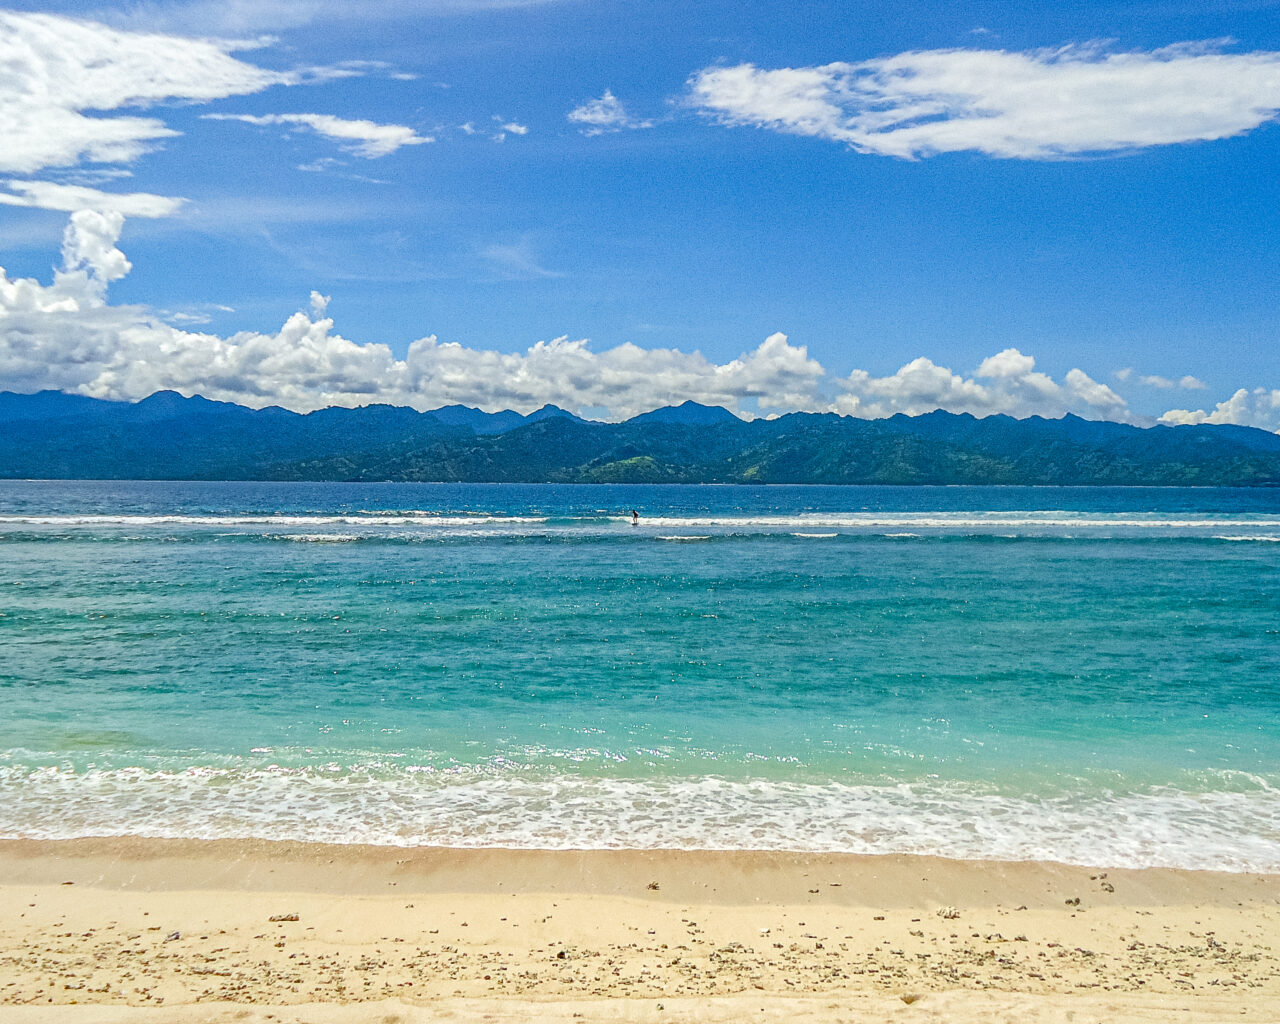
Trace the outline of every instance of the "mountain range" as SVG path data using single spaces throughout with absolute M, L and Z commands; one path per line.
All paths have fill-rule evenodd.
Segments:
M 274 406 L 258 410 L 165 391 L 131 404 L 48 391 L 27 395 L 0 391 L 0 478 L 480 481 L 595 483 L 803 483 L 1280 486 L 1280 434 L 1232 425 L 1137 426 L 1065 416 L 1061 420 L 943 413 L 864 420 L 830 414 L 795 413 L 768 420 L 744 421 L 726 410 L 690 402 L 645 413 L 621 423 L 592 422 L 550 405 L 525 416 L 509 410 L 497 413 L 456 405 L 427 412 L 385 405 L 323 409 L 303 415 Z

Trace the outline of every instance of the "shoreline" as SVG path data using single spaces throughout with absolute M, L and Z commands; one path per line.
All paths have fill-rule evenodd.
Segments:
M 930 899 L 949 905 L 957 894 L 995 907 L 1011 900 L 1050 907 L 1057 887 L 1095 889 L 1096 905 L 1167 905 L 1187 901 L 1232 904 L 1260 889 L 1269 890 L 1280 905 L 1280 873 L 1169 867 L 1116 868 L 1042 860 L 957 859 L 928 854 L 881 854 L 729 849 L 547 849 L 512 847 L 395 846 L 249 838 L 189 839 L 116 836 L 63 839 L 0 839 L 0 885 L 64 883 L 143 891 L 230 889 L 257 892 L 277 891 L 373 895 L 399 885 L 420 893 L 635 895 L 636 879 L 650 873 L 645 898 L 695 899 L 725 903 L 757 902 L 767 897 L 812 895 L 799 881 L 811 876 L 829 878 L 817 901 L 853 906 L 923 906 Z M 1128 890 L 1111 892 L 1086 882 L 1100 879 Z
M 1069 1012 L 1104 1021 L 1275 1021 L 1280 999 L 1280 876 L 1176 869 L 1091 869 L 1047 862 L 956 861 L 924 856 L 686 851 L 563 851 L 371 847 L 249 840 L 158 840 L 152 839 L 0 840 L 0 1016 L 13 1021 L 252 1021 L 461 1020 L 835 1020 L 1067 1021 Z

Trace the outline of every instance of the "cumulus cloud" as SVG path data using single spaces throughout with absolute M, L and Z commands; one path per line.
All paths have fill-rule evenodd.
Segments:
M 107 193 L 90 187 L 35 180 L 27 181 L 10 179 L 2 186 L 10 191 L 0 191 L 0 204 L 40 208 L 68 212 L 79 210 L 115 211 L 127 217 L 158 218 L 167 217 L 177 212 L 187 201 L 183 198 L 163 196 L 149 193 Z
M 1160 422 L 1172 425 L 1183 424 L 1231 424 L 1255 427 L 1280 433 L 1280 389 L 1258 388 L 1251 389 L 1240 388 L 1227 400 L 1217 404 L 1213 411 L 1177 409 L 1169 410 L 1160 417 Z
M 916 415 L 940 409 L 982 416 L 1000 413 L 1021 417 L 1036 415 L 1056 417 L 1071 411 L 1089 417 L 1127 421 L 1132 418 L 1122 397 L 1078 369 L 1069 370 L 1061 384 L 1036 369 L 1034 359 L 1012 347 L 984 360 L 971 377 L 965 377 L 922 356 L 908 363 L 891 376 L 875 377 L 863 370 L 856 370 L 839 383 L 843 393 L 835 400 L 833 409 L 842 414 L 874 419 L 900 413 Z
M 106 398 L 135 399 L 165 388 L 256 406 L 278 404 L 303 411 L 326 406 L 386 402 L 426 409 L 457 402 L 493 409 L 532 410 L 551 401 L 569 408 L 604 407 L 617 419 L 685 398 L 737 408 L 744 400 L 770 410 L 817 404 L 814 392 L 823 368 L 780 334 L 772 336 L 756 349 L 724 364 L 673 349 L 646 350 L 628 343 L 596 354 L 585 341 L 562 338 L 537 343 L 521 354 L 479 350 L 426 337 L 413 342 L 402 360 L 383 344 L 357 344 L 335 333 L 327 296 L 312 293 L 309 313 L 297 312 L 276 332 L 243 332 L 227 337 L 185 330 L 142 307 L 112 306 L 104 302 L 107 285 L 128 273 L 131 264 L 116 246 L 124 220 L 118 211 L 73 213 L 64 238 L 63 265 L 48 287 L 30 279 L 11 280 L 0 270 L 0 380 L 4 387 L 25 391 L 53 388 Z
M 722 365 L 713 363 L 697 352 L 687 353 L 672 349 L 643 349 L 628 343 L 597 354 L 589 350 L 587 341 L 562 338 L 536 344 L 524 353 L 509 354 L 471 349 L 431 337 L 411 343 L 405 363 L 406 390 L 416 395 L 456 396 L 450 399 L 491 408 L 530 410 L 550 401 L 572 409 L 607 408 L 612 418 L 624 418 L 666 404 L 687 399 L 737 409 L 744 399 L 754 398 L 762 408 L 787 408 L 788 392 L 818 379 L 822 368 L 782 335 L 774 335 L 753 351 Z M 424 407 L 441 404 L 434 397 Z
M 72 282 L 97 304 L 104 301 L 107 283 L 124 278 L 132 268 L 132 264 L 121 250 L 116 247 L 125 219 L 119 211 L 105 211 L 80 210 L 72 214 L 62 246 L 63 268 L 57 275 L 63 283 Z
M 1148 375 L 1140 378 L 1140 383 L 1146 386 L 1164 390 L 1179 388 L 1186 390 L 1198 390 L 1203 389 L 1207 386 L 1195 376 L 1186 375 L 1177 380 L 1158 375 Z
M 1095 45 L 1023 52 L 976 49 L 917 51 L 856 63 L 837 62 L 813 67 L 763 69 L 751 64 L 705 68 L 691 76 L 688 100 L 701 111 L 728 125 L 748 125 L 842 142 L 857 151 L 913 159 L 945 152 L 976 151 L 993 157 L 1040 159 L 1224 138 L 1239 135 L 1275 118 L 1280 108 L 1280 52 L 1261 51 L 1232 55 L 1209 43 L 1180 45 L 1152 51 L 1113 52 Z
M 237 121 L 259 126 L 288 126 L 298 130 L 309 130 L 338 142 L 344 151 L 369 159 L 387 156 L 405 146 L 414 146 L 436 141 L 431 137 L 418 135 L 414 129 L 401 125 L 381 124 L 366 120 L 343 119 L 331 115 L 310 113 L 256 115 L 242 114 L 210 113 L 201 116 L 204 120 Z
M 630 129 L 652 127 L 652 121 L 632 119 L 621 103 L 610 90 L 606 89 L 602 96 L 588 101 L 570 111 L 566 118 L 572 123 L 580 125 L 583 133 L 590 136 Z
M 1033 357 L 1011 347 L 988 357 L 967 375 L 920 357 L 883 377 L 859 369 L 837 380 L 800 345 L 778 332 L 734 359 L 719 364 L 700 353 L 625 344 L 596 353 L 586 341 L 560 337 L 515 353 L 476 349 L 428 336 L 413 342 L 402 359 L 384 344 L 351 342 L 335 331 L 328 296 L 313 291 L 308 312 L 296 312 L 275 332 L 244 331 L 228 337 L 186 329 L 194 320 L 106 302 L 108 286 L 131 272 L 130 262 L 117 245 L 125 220 L 119 209 L 82 209 L 71 214 L 64 238 L 61 264 L 49 285 L 0 273 L 0 386 L 23 392 L 51 388 L 107 398 L 137 399 L 164 388 L 257 407 L 276 404 L 299 410 L 384 402 L 427 409 L 455 403 L 528 412 L 549 402 L 575 411 L 604 409 L 615 420 L 687 398 L 754 416 L 793 411 L 834 412 L 868 418 L 946 410 L 983 416 L 993 414 L 1059 416 L 1069 411 L 1092 418 L 1133 421 L 1123 397 L 1075 367 L 1058 380 L 1038 369 Z M 1171 410 L 1163 422 L 1223 422 L 1280 428 L 1280 391 L 1241 391 L 1211 412 Z
M 75 344 L 64 347 L 54 341 L 51 349 L 45 335 L 47 330 L 56 336 L 63 319 L 83 313 L 90 314 L 104 305 L 107 284 L 125 276 L 133 266 L 116 245 L 125 220 L 118 211 L 81 210 L 72 214 L 64 234 L 62 250 L 63 265 L 55 274 L 52 285 L 45 287 L 30 279 L 9 280 L 0 267 L 0 346 L 6 353 L 0 360 L 0 370 L 17 362 L 48 358 L 60 361 L 79 359 L 82 350 Z
M 73 166 L 83 161 L 111 164 L 130 163 L 160 142 L 177 134 L 158 118 L 114 113 L 174 101 L 205 101 L 258 92 L 276 84 L 294 84 L 305 79 L 301 73 L 268 71 L 230 56 L 247 44 L 114 29 L 99 23 L 54 15 L 0 11 L 0 120 L 5 126 L 4 144 L 0 148 L 0 172 L 32 174 L 47 168 Z

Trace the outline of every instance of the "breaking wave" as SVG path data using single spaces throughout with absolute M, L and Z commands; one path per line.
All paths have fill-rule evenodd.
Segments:
M 1200 794 L 1161 787 L 1134 794 L 1017 797 L 959 784 L 856 785 L 700 778 L 625 779 L 402 766 L 392 773 L 349 770 L 333 765 L 292 768 L 271 765 L 252 768 L 190 767 L 174 770 L 135 768 L 79 771 L 58 767 L 0 769 L 0 837 L 53 839 L 124 835 L 201 838 L 263 838 L 378 845 L 560 849 L 731 849 L 923 854 L 965 859 L 1046 860 L 1094 866 L 1138 866 L 1269 872 L 1280 871 L 1280 792 L 1263 783 Z

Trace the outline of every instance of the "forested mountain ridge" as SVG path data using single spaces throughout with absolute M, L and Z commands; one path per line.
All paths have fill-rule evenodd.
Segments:
M 330 480 L 577 482 L 1150 485 L 1280 485 L 1280 435 L 1248 427 L 1207 425 L 1145 428 L 1068 416 L 1054 420 L 945 413 L 863 420 L 829 414 L 794 413 L 771 420 L 744 421 L 722 409 L 687 402 L 616 423 L 589 422 L 550 405 L 527 416 L 508 411 L 493 414 L 457 405 L 426 413 L 400 407 L 329 408 L 303 415 L 274 407 L 257 410 L 164 391 L 132 404 L 48 392 L 24 396 L 3 391 L 0 395 L 0 478 Z

